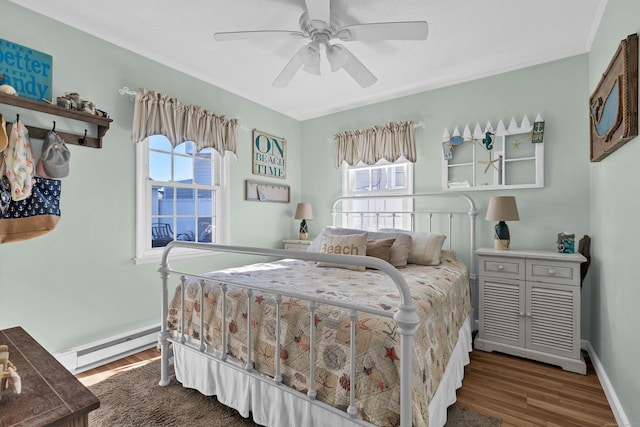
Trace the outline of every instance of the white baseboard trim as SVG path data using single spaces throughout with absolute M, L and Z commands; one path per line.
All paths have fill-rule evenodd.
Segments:
M 616 420 L 618 426 L 629 426 L 631 425 L 618 398 L 616 393 L 605 371 L 603 366 L 590 342 L 586 340 L 581 340 L 581 348 L 588 353 L 595 371 L 599 379 Z
M 73 374 L 77 374 L 94 368 L 155 346 L 160 329 L 160 324 L 155 324 L 111 337 L 83 345 L 54 354 L 54 356 L 61 364 Z

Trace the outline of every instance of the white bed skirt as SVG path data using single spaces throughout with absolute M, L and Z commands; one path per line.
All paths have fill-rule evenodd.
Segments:
M 257 424 L 271 427 L 298 426 L 319 427 L 338 427 L 371 426 L 371 424 L 358 419 L 344 418 L 344 412 L 318 401 L 310 402 L 308 398 L 292 393 L 288 387 L 274 384 L 272 379 L 265 377 L 254 371 L 251 376 L 239 369 L 203 356 L 195 350 L 173 343 L 175 377 L 185 387 L 195 389 L 207 396 L 215 395 L 220 402 L 237 410 L 244 417 L 252 416 Z M 448 407 L 456 401 L 456 390 L 461 387 L 464 374 L 464 368 L 469 362 L 469 354 L 472 350 L 472 317 L 470 313 L 459 332 L 459 337 L 441 382 L 429 406 L 429 427 L 441 427 L 446 423 Z

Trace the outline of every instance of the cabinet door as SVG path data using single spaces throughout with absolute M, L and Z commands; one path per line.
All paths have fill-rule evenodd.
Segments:
M 523 281 L 482 277 L 480 281 L 480 325 L 479 334 L 482 339 L 523 347 L 525 343 L 525 319 L 524 315 L 525 303 L 525 286 Z
M 579 344 L 579 287 L 533 282 L 527 282 L 527 295 L 526 314 L 527 322 L 526 344 L 528 348 L 552 354 L 574 358 L 578 358 L 580 349 Z

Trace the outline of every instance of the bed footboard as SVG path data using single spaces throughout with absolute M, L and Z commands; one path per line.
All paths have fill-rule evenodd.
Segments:
M 227 359 L 227 327 L 222 327 L 221 351 L 206 351 L 207 356 L 221 362 L 250 373 L 253 371 L 252 361 L 254 352 L 252 341 L 253 314 L 251 309 L 254 292 L 264 293 L 265 289 L 242 283 L 230 282 L 171 270 L 168 263 L 168 256 L 173 248 L 182 247 L 207 251 L 257 255 L 272 258 L 290 258 L 302 260 L 361 266 L 382 271 L 390 277 L 397 289 L 399 302 L 394 312 L 363 306 L 343 301 L 330 300 L 321 296 L 313 296 L 297 293 L 289 289 L 283 289 L 276 292 L 270 289 L 265 291 L 273 295 L 276 311 L 274 366 L 276 372 L 267 380 L 274 385 L 282 386 L 282 372 L 280 363 L 281 341 L 280 313 L 283 298 L 295 298 L 309 301 L 309 346 L 316 344 L 314 322 L 317 318 L 316 313 L 319 304 L 335 307 L 349 311 L 350 345 L 348 360 L 345 364 L 350 366 L 350 378 L 356 379 L 356 350 L 355 341 L 358 312 L 393 319 L 400 339 L 398 357 L 400 361 L 400 427 L 408 427 L 412 426 L 412 375 L 413 337 L 420 321 L 414 305 L 408 284 L 398 270 L 388 263 L 377 258 L 370 257 L 290 251 L 249 247 L 205 244 L 177 241 L 168 244 L 164 252 L 160 269 L 162 280 L 162 316 L 161 331 L 158 339 L 162 353 L 160 386 L 169 385 L 168 373 L 170 352 L 169 343 L 174 342 L 188 345 L 184 330 L 184 309 L 180 310 L 180 333 L 177 338 L 168 330 L 169 294 L 169 275 L 174 274 L 181 276 L 181 307 L 184 307 L 185 285 L 186 277 L 195 278 L 199 286 L 199 301 L 205 301 L 204 287 L 210 281 L 220 284 L 222 311 L 222 324 L 227 325 L 226 313 L 227 295 L 227 287 L 243 288 L 247 299 L 246 325 L 247 325 L 246 359 L 243 367 Z M 309 382 L 306 397 L 313 402 L 317 395 L 315 380 L 316 361 L 313 349 L 309 353 Z M 351 380 L 348 385 L 349 403 L 344 416 L 354 420 L 358 415 L 358 409 L 356 405 L 356 380 Z M 199 343 L 193 343 L 191 348 L 204 354 L 206 349 L 203 316 L 200 316 L 200 332 Z

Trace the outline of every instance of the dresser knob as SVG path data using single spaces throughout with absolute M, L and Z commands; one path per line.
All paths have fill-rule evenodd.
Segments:
M 556 272 L 552 269 L 549 269 L 548 272 L 549 275 L 554 275 L 555 273 Z
M 504 270 L 504 269 L 503 265 L 498 265 L 498 270 L 502 270 L 500 271 Z

